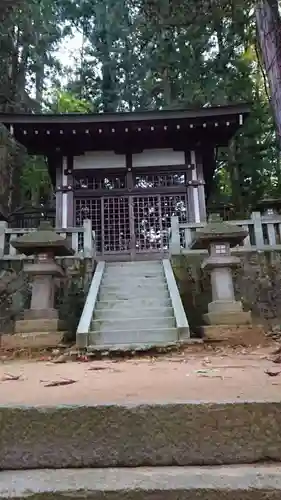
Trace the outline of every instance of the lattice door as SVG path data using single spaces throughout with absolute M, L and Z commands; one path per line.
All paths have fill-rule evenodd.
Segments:
M 75 200 L 75 216 L 77 225 L 82 225 L 84 219 L 88 218 L 92 220 L 92 227 L 95 231 L 97 252 L 104 254 L 133 253 L 164 252 L 168 251 L 169 241 L 169 230 L 171 226 L 171 216 L 177 215 L 182 223 L 187 221 L 187 200 L 186 195 L 164 195 L 125 196 L 105 197 L 90 199 L 83 198 Z
M 128 253 L 131 248 L 130 221 L 129 220 L 129 197 L 103 197 L 94 199 L 80 198 L 75 199 L 75 213 L 76 225 L 80 226 L 83 224 L 83 220 L 89 218 L 92 222 L 92 227 L 95 232 L 96 238 L 96 251 L 102 254 L 117 253 Z
M 134 234 L 135 248 L 137 253 L 146 252 L 164 252 L 168 251 L 169 243 L 169 230 L 171 226 L 171 216 L 177 215 L 182 223 L 187 221 L 187 198 L 184 193 L 183 195 L 169 195 L 133 196 L 133 203 L 134 225 Z
M 103 232 L 102 236 L 103 240 L 103 254 L 114 253 L 129 253 L 131 248 L 130 220 L 129 219 L 129 197 L 109 197 L 103 199 Z
M 137 252 L 156 252 L 161 250 L 162 246 L 162 225 L 160 195 L 153 195 L 151 196 L 137 196 L 133 197 L 134 232 L 135 246 Z
M 92 222 L 92 229 L 95 231 L 96 247 L 97 252 L 102 252 L 102 199 L 100 198 L 89 199 L 85 198 L 76 198 L 75 201 L 74 208 L 75 220 L 77 226 L 83 226 L 83 219 L 90 219 Z M 83 247 L 83 242 L 79 240 L 79 249 Z

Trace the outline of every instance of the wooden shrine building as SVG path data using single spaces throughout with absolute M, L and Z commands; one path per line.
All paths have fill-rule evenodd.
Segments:
M 48 162 L 48 168 L 56 193 L 56 226 L 65 228 L 82 224 L 85 218 L 91 219 L 96 236 L 97 253 L 103 258 L 122 257 L 135 258 L 142 255 L 161 254 L 167 252 L 171 217 L 176 214 L 181 221 L 200 222 L 206 220 L 206 198 L 211 189 L 215 166 L 215 151 L 218 146 L 226 146 L 232 137 L 243 124 L 249 113 L 248 105 L 206 107 L 199 110 L 179 110 L 105 114 L 91 114 L 39 115 L 0 114 L 0 121 L 8 127 L 18 141 L 24 145 L 30 154 L 46 155 Z

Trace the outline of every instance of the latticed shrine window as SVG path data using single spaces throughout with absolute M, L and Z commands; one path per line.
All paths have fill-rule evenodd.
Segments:
M 106 176 L 102 176 L 94 172 L 90 172 L 86 174 L 75 173 L 74 180 L 74 185 L 75 189 L 99 190 L 103 190 L 107 191 L 115 189 L 126 189 L 126 177 L 125 173 L 115 174 L 116 173 L 107 174 Z
M 169 187 L 180 186 L 186 184 L 186 172 L 178 172 L 176 173 L 150 174 L 142 174 L 142 173 L 135 175 L 134 180 L 134 188 L 140 188 L 144 189 L 148 188 Z

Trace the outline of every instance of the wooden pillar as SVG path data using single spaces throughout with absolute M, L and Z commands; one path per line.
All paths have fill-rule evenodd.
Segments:
M 198 151 L 196 151 L 196 162 L 197 178 L 199 183 L 198 187 L 199 205 L 200 218 L 200 222 L 204 222 L 207 220 L 206 207 L 205 183 L 203 167 L 202 154 Z
M 194 222 L 195 220 L 194 205 L 194 193 L 192 183 L 191 185 L 192 179 L 192 167 L 191 163 L 190 152 L 185 151 L 185 162 L 187 170 L 186 173 L 187 188 L 188 210 L 188 221 L 190 222 Z
M 134 215 L 133 196 L 129 196 L 129 212 L 128 217 L 129 215 L 130 238 L 130 249 L 131 259 L 135 259 L 136 247 L 136 243 L 134 223 Z M 132 152 L 128 152 L 126 155 L 126 184 L 128 191 L 132 191 L 134 187 L 133 167 L 132 164 Z
M 67 159 L 67 185 L 68 189 L 67 198 L 67 225 L 68 227 L 72 227 L 76 225 L 76 221 L 74 221 L 74 194 L 73 190 L 74 186 L 73 165 L 73 156 L 68 156 Z
M 64 156 L 62 162 L 62 214 L 61 219 L 62 217 L 62 227 L 66 228 L 74 225 L 73 216 L 74 216 L 73 209 L 73 156 Z
M 56 162 L 56 184 L 55 188 L 56 202 L 56 227 L 58 228 L 62 228 L 62 201 L 63 197 L 62 186 L 62 157 L 59 157 Z
M 200 156 L 197 151 L 193 150 L 186 153 L 186 164 L 188 165 L 187 176 L 187 187 L 188 201 L 189 221 L 197 223 L 204 222 L 206 219 L 206 212 L 205 191 L 204 187 L 203 166 L 200 160 Z

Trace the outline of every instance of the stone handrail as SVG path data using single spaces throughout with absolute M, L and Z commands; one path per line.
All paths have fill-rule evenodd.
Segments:
M 58 228 L 55 229 L 59 235 L 69 240 L 69 242 L 75 253 L 75 257 L 80 258 L 80 257 L 91 258 L 95 258 L 95 234 L 92 228 L 91 220 L 87 219 L 83 221 L 83 226 L 78 227 Z M 24 259 L 25 257 L 17 252 L 17 251 L 11 244 L 11 242 L 22 235 L 37 230 L 35 229 L 23 229 L 9 228 L 6 222 L 0 220 L 0 259 L 12 260 L 15 259 Z
M 171 264 L 169 259 L 164 259 L 163 262 L 164 273 L 165 275 L 168 288 L 175 316 L 176 324 L 180 340 L 186 340 L 190 338 L 190 333 L 188 321 L 183 306 L 178 287 L 175 278 Z
M 84 306 L 82 314 L 77 328 L 76 335 L 76 344 L 78 348 L 83 348 L 87 347 L 88 337 L 91 327 L 92 320 L 96 302 L 98 295 L 99 290 L 105 267 L 105 261 L 100 261 L 97 265 L 96 269 L 94 273 Z
M 240 251 L 244 252 L 248 251 L 271 250 L 281 250 L 281 215 L 277 214 L 271 215 L 263 215 L 259 212 L 253 212 L 250 219 L 241 220 L 227 221 L 228 224 L 237 225 L 248 231 L 248 235 L 244 240 L 242 246 L 235 248 L 235 251 Z M 171 222 L 170 241 L 169 245 L 170 253 L 176 255 L 182 253 L 202 253 L 202 250 L 191 250 L 190 245 L 194 237 L 196 230 L 205 226 L 207 222 L 197 223 L 180 223 L 178 217 L 173 216 Z

